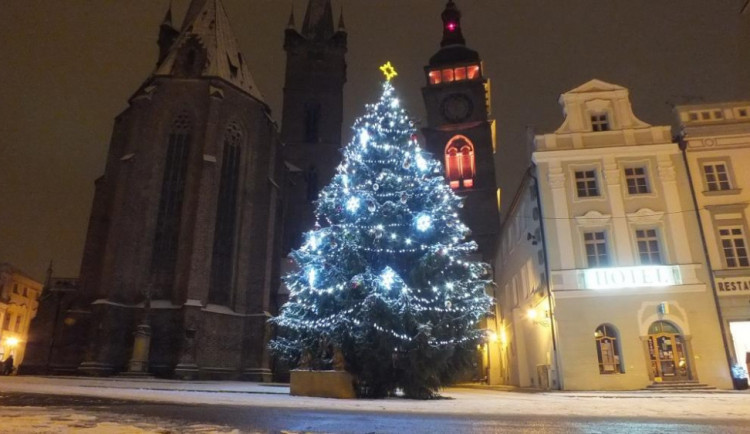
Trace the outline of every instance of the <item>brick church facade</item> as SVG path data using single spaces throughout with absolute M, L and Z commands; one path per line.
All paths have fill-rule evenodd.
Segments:
M 159 29 L 157 67 L 130 99 L 128 108 L 116 118 L 103 175 L 97 181 L 77 291 L 57 291 L 43 304 L 30 332 L 27 355 L 20 373 L 110 375 L 130 372 L 180 378 L 270 380 L 273 368 L 266 344 L 273 331 L 266 323 L 285 300 L 278 298 L 281 261 L 314 223 L 313 204 L 319 190 L 331 180 L 340 159 L 344 85 L 346 81 L 347 32 L 341 15 L 335 28 L 330 0 L 309 0 L 301 28 L 297 30 L 293 13 L 285 32 L 284 48 L 287 58 L 281 131 L 277 127 L 240 51 L 221 0 L 192 0 L 180 29 L 173 26 L 170 10 Z M 460 14 L 451 0 L 443 13 L 444 33 L 441 48 L 426 68 L 428 83 L 423 90 L 429 121 L 424 131 L 427 148 L 446 164 L 446 177 L 467 200 L 463 215 L 485 253 L 491 249 L 497 224 L 493 153 L 493 121 L 489 119 L 488 88 L 477 53 L 466 47 L 461 34 Z M 149 351 L 142 372 L 131 372 L 138 348 L 144 344 Z

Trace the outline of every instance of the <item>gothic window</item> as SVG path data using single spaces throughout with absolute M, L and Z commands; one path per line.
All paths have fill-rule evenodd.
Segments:
M 235 123 L 231 123 L 224 132 L 221 170 L 214 236 L 214 243 L 212 259 L 211 284 L 209 294 L 209 302 L 215 304 L 226 305 L 230 304 L 233 270 L 238 196 L 241 149 L 243 135 L 239 126 Z
M 308 102 L 305 106 L 305 141 L 309 143 L 318 143 L 319 141 L 320 106 L 320 104 L 316 102 Z
M 623 365 L 621 362 L 621 358 L 619 344 L 619 338 L 617 330 L 611 325 L 607 324 L 603 324 L 595 329 L 595 338 L 600 374 L 611 374 L 624 373 Z
M 191 138 L 191 122 L 189 116 L 185 113 L 181 113 L 174 121 L 168 139 L 167 151 L 164 166 L 163 179 L 159 204 L 153 251 L 151 267 L 154 285 L 158 296 L 166 296 L 165 291 L 171 288 L 174 278 L 182 207 L 187 170 L 189 149 Z
M 474 186 L 475 170 L 475 160 L 474 147 L 469 139 L 463 136 L 456 136 L 448 142 L 445 153 L 446 175 L 449 181 L 451 188 L 455 189 L 462 188 L 470 188 Z

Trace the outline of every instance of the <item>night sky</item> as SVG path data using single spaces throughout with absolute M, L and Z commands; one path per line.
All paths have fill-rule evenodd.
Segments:
M 11 262 L 41 280 L 50 258 L 55 261 L 55 275 L 77 276 L 92 198 L 94 180 L 102 174 L 114 117 L 126 107 L 126 101 L 153 70 L 157 54 L 156 37 L 169 0 L 3 0 L 0 9 L 0 260 Z M 739 15 L 744 0 L 455 0 L 463 15 L 463 29 L 468 45 L 483 56 L 486 75 L 492 79 L 492 115 L 498 122 L 498 168 L 506 206 L 527 163 L 526 128 L 532 126 L 537 133 L 553 132 L 563 121 L 558 95 L 595 77 L 630 88 L 635 114 L 650 124 L 672 124 L 671 104 L 750 99 L 750 36 L 746 27 L 750 17 Z M 418 119 L 424 116 L 420 89 L 424 84 L 423 66 L 439 47 L 444 0 L 344 0 L 344 15 L 349 35 L 348 82 L 345 88 L 345 138 L 355 117 L 378 95 L 381 77 L 378 66 L 390 59 L 401 74 L 394 82 L 409 111 Z M 223 0 L 245 58 L 276 119 L 280 121 L 284 68 L 283 35 L 292 2 L 300 26 L 307 0 Z M 175 22 L 179 27 L 189 0 L 174 0 Z M 336 20 L 342 0 L 333 0 Z

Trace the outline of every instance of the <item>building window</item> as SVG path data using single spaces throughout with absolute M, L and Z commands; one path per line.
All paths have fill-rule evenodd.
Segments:
M 470 140 L 463 136 L 457 136 L 450 140 L 446 148 L 445 154 L 446 164 L 446 174 L 452 189 L 463 188 L 471 188 L 474 186 L 475 170 L 475 162 L 474 147 Z
M 719 233 L 722 247 L 727 267 L 731 268 L 746 267 L 750 266 L 750 262 L 748 258 L 745 236 L 741 227 L 724 227 L 719 229 Z
M 609 131 L 610 129 L 607 113 L 604 114 L 597 114 L 591 115 L 591 122 L 593 131 Z
M 598 231 L 596 232 L 588 232 L 584 233 L 584 241 L 586 252 L 588 267 L 592 268 L 605 266 L 609 266 L 609 259 L 607 251 L 606 233 L 603 231 Z
M 467 72 L 467 78 L 470 80 L 474 80 L 480 78 L 480 69 L 479 65 L 471 65 L 467 67 L 466 66 Z
M 578 198 L 591 197 L 595 197 L 599 195 L 595 170 L 588 170 L 586 171 L 575 171 L 575 178 L 577 194 Z
M 453 69 L 446 69 L 442 70 L 442 81 L 445 82 L 451 82 L 454 80 L 454 76 Z
M 429 72 L 429 78 L 430 84 L 435 85 L 439 84 L 442 82 L 441 77 L 441 71 L 439 70 L 434 70 Z
M 6 312 L 3 326 L 3 330 L 10 330 L 10 321 L 11 323 L 10 313 Z
M 191 122 L 189 116 L 184 113 L 176 117 L 169 135 L 164 167 L 163 179 L 156 226 L 151 268 L 155 289 L 154 299 L 167 296 L 165 291 L 171 288 L 174 278 L 177 255 L 182 206 L 187 174 L 189 148 L 191 140 Z
M 626 181 L 629 194 L 633 195 L 638 194 L 645 194 L 650 193 L 647 178 L 645 167 L 636 167 L 634 168 L 626 168 L 625 173 Z
M 639 256 L 641 264 L 661 264 L 662 260 L 659 247 L 659 242 L 656 229 L 640 229 L 636 231 L 636 238 Z
M 691 121 L 697 121 L 699 117 L 698 118 L 698 113 L 694 112 L 690 112 L 689 115 L 690 122 Z
M 702 111 L 704 112 L 701 112 L 701 116 L 702 120 L 710 120 L 711 116 L 710 112 L 706 111 Z
M 319 141 L 320 108 L 320 104 L 316 102 L 310 102 L 305 105 L 305 141 L 308 143 L 318 143 Z
M 603 324 L 596 328 L 595 333 L 595 338 L 600 374 L 611 374 L 624 373 L 623 366 L 621 362 L 618 334 L 616 329 L 612 326 L 607 324 Z
M 28 297 L 28 288 L 25 287 L 23 290 L 23 295 L 24 297 Z
M 220 183 L 217 204 L 216 221 L 214 231 L 214 242 L 211 273 L 211 284 L 209 292 L 209 302 L 214 304 L 227 305 L 231 299 L 231 290 L 233 273 L 237 211 L 241 148 L 243 137 L 242 131 L 236 123 L 231 123 L 225 130 Z
M 728 174 L 727 165 L 724 163 L 709 163 L 703 165 L 704 180 L 708 191 L 720 191 L 732 189 Z
M 15 327 L 14 328 L 15 332 L 20 333 L 21 331 L 21 317 L 20 315 L 16 317 Z
M 738 116 L 741 117 L 746 117 L 748 116 L 748 112 L 747 109 L 739 109 L 738 112 Z
M 17 293 L 19 293 L 18 288 L 18 284 L 16 283 L 14 283 L 13 289 L 13 293 L 19 294 Z

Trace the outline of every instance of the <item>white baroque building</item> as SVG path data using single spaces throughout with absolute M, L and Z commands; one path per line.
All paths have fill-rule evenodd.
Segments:
M 750 101 L 678 106 L 675 110 L 680 126 L 680 137 L 687 162 L 712 272 L 722 318 L 722 326 L 732 362 L 748 370 L 750 363 L 750 256 L 748 252 L 748 205 L 750 201 L 750 172 L 744 170 L 745 166 L 750 165 Z
M 559 97 L 566 119 L 555 133 L 535 136 L 534 166 L 516 199 L 503 225 L 496 269 L 500 308 L 496 342 L 489 342 L 489 382 L 570 390 L 629 390 L 664 384 L 704 384 L 720 388 L 731 388 L 731 379 L 719 325 L 717 305 L 711 285 L 687 174 L 679 146 L 672 141 L 669 126 L 651 126 L 633 115 L 627 88 L 593 79 Z M 496 349 L 496 363 L 492 365 L 492 349 Z M 538 179 L 538 205 L 534 191 Z

